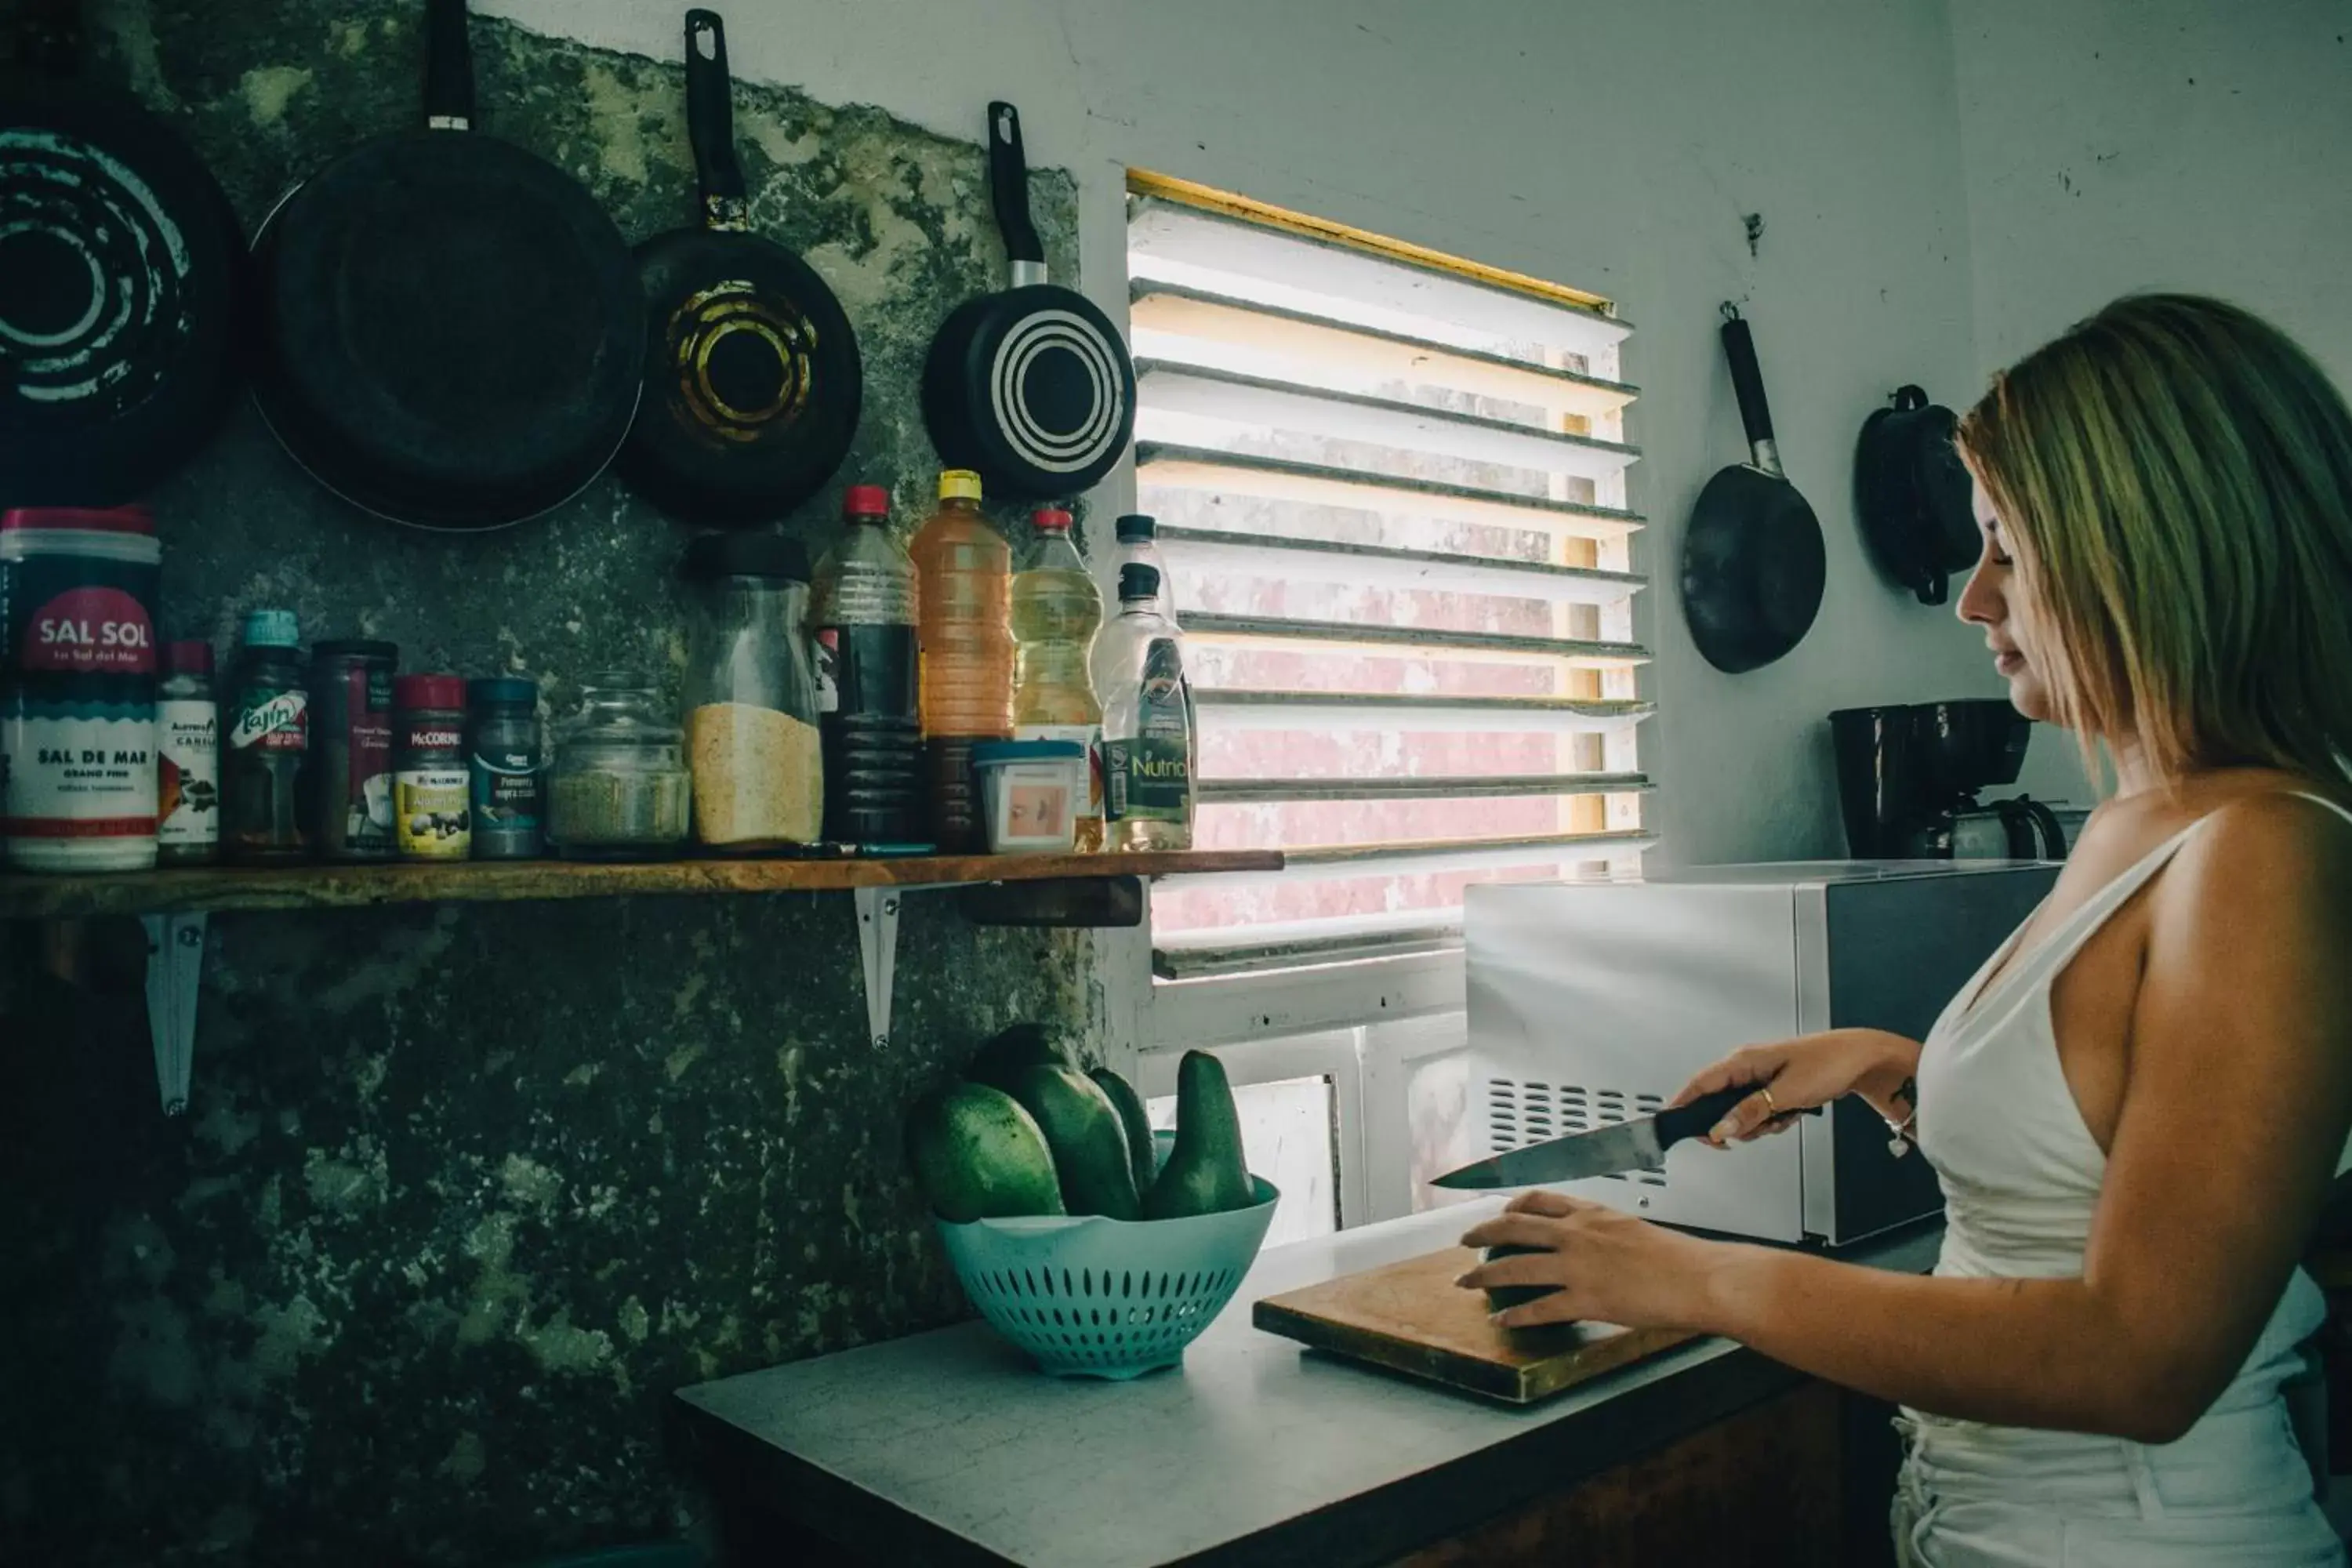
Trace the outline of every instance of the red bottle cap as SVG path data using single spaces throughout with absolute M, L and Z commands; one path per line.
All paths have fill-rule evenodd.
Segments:
M 214 648 L 207 640 L 184 640 L 168 643 L 163 649 L 163 670 L 166 675 L 211 675 L 215 668 Z
M 461 677 L 452 674 L 411 674 L 395 677 L 393 685 L 394 709 L 410 710 L 462 710 L 465 707 L 465 682 Z
M 155 531 L 152 511 L 144 505 L 137 504 L 111 509 L 39 508 L 0 510 L 0 531 L 25 530 L 69 530 L 152 536 Z
M 1037 528 L 1044 531 L 1062 531 L 1069 529 L 1073 522 L 1072 515 L 1068 511 L 1058 509 L 1041 509 L 1032 512 L 1032 522 Z
M 886 488 L 874 485 L 857 485 L 849 487 L 845 495 L 842 512 L 845 520 L 865 517 L 887 517 L 888 510 L 888 493 Z

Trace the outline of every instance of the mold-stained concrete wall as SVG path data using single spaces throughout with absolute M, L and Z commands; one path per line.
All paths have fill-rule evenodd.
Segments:
M 663 1443 L 667 1391 L 686 1383 L 940 1323 L 963 1309 L 898 1165 L 898 1110 L 1003 1022 L 1081 1016 L 1085 938 L 969 928 L 940 894 L 906 900 L 893 1045 L 868 1044 L 853 914 L 846 896 L 597 902 L 215 918 L 185 1121 L 161 1117 L 138 997 L 67 987 L 43 966 L 40 932 L 0 931 L 0 1563 L 495 1564 L 675 1530 L 694 1503 Z M 587 669 L 636 663 L 676 683 L 684 626 L 672 565 L 688 532 L 604 480 L 552 516 L 479 539 L 423 535 L 357 514 L 310 485 L 243 408 L 215 448 L 155 500 L 165 548 L 164 632 L 228 645 L 241 611 L 266 603 L 297 609 L 306 637 L 370 635 L 397 641 L 405 668 L 532 676 L 563 711 Z M 736 123 L 761 231 L 805 252 L 835 286 L 861 335 L 868 392 L 856 451 L 834 486 L 789 521 L 814 552 L 832 540 L 840 487 L 857 478 L 893 485 L 902 523 L 920 519 L 934 463 L 912 396 L 928 336 L 955 301 L 1002 281 L 980 151 L 866 110 L 831 110 L 793 90 L 741 85 Z M 216 167 L 250 230 L 289 184 L 348 145 L 415 120 L 420 6 L 381 0 L 117 0 L 93 6 L 102 70 L 169 115 Z M 634 240 L 686 222 L 694 211 L 678 68 L 475 22 L 482 123 L 583 177 Z M 1072 270 L 1074 205 L 1067 175 L 1040 171 L 1034 201 L 1053 257 Z

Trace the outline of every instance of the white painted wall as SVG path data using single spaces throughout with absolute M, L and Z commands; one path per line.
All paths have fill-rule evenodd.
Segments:
M 2266 315 L 2301 340 L 2343 386 L 2352 387 L 2352 296 L 2344 286 L 2352 248 L 2352 5 L 2341 0 L 1971 0 L 1952 9 L 1979 374 L 1988 375 L 2120 293 L 2172 288 L 2219 295 Z M 2063 736 L 2040 737 L 2022 783 L 2038 793 L 2063 794 L 2080 778 Z

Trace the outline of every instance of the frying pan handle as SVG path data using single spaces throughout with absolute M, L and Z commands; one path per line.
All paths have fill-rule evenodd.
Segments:
M 990 182 L 993 208 L 1013 268 L 1014 285 L 1045 282 L 1045 252 L 1031 216 L 1028 197 L 1028 174 L 1017 109 L 1009 102 L 999 100 L 989 104 Z
M 690 8 L 685 16 L 686 63 L 688 132 L 708 226 L 715 228 L 744 227 L 745 183 L 736 150 L 732 127 L 731 84 L 722 18 L 712 10 Z
M 1770 415 L 1749 327 L 1736 307 L 1727 303 L 1721 334 L 1743 424 L 1756 468 L 1777 477 L 1782 475 Z
M 424 87 L 425 122 L 429 130 L 469 131 L 476 110 L 468 28 L 467 0 L 427 0 L 425 67 Z

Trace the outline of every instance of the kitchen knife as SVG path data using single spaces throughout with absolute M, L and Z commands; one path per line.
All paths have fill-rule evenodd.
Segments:
M 1590 1131 L 1555 1138 L 1491 1156 L 1434 1178 L 1432 1184 L 1448 1189 L 1484 1190 L 1557 1183 L 1659 1166 L 1666 1149 L 1680 1141 L 1705 1136 L 1722 1117 L 1761 1086 L 1753 1084 L 1713 1092 L 1684 1106 Z

